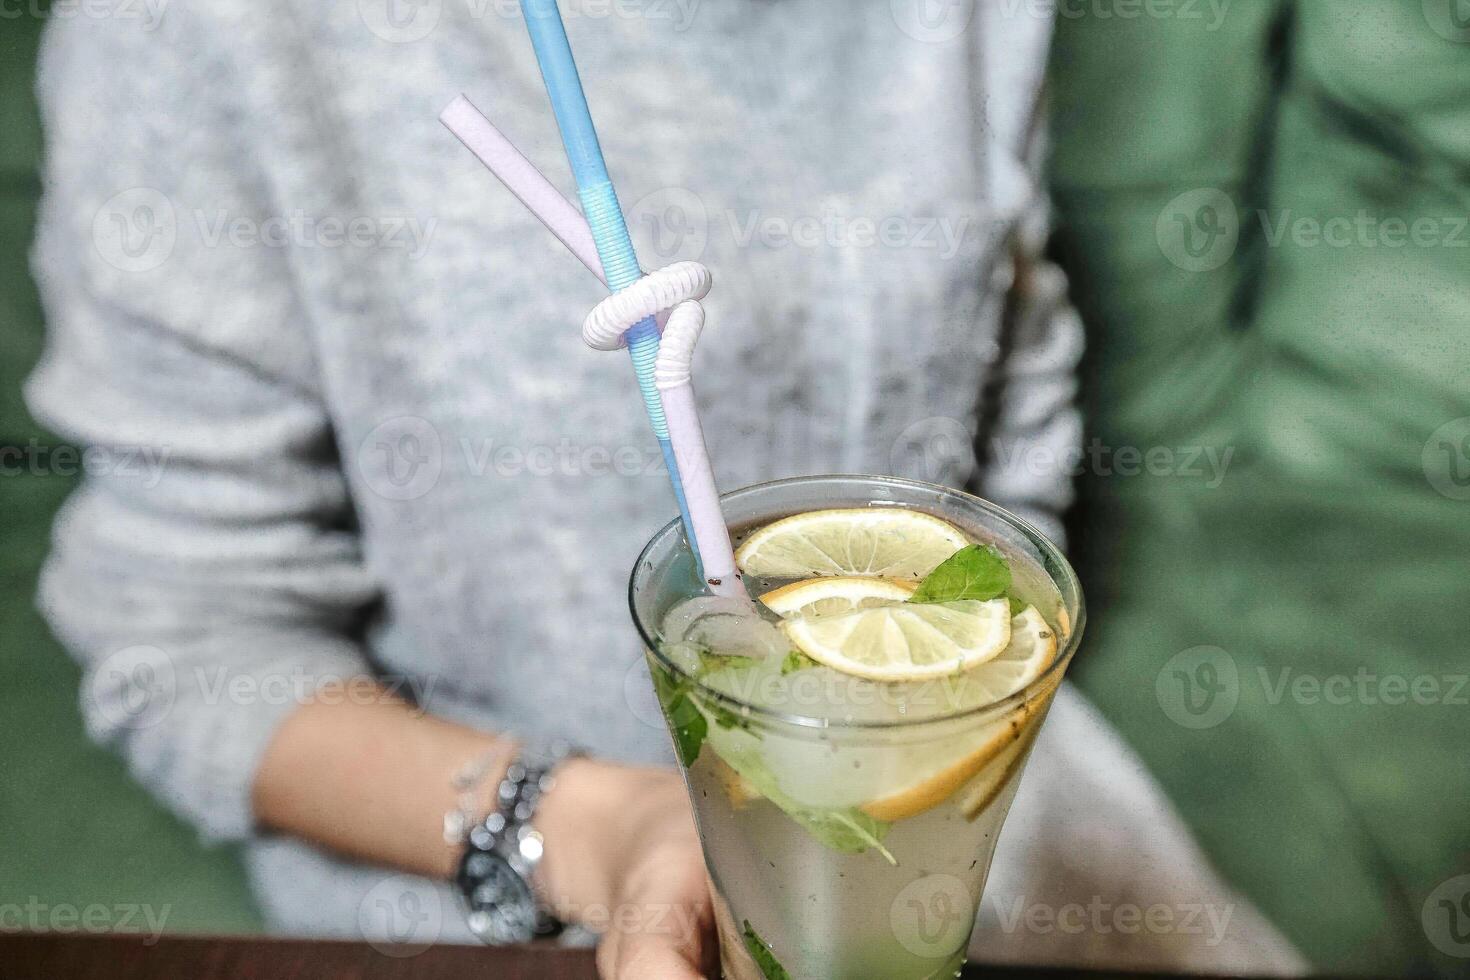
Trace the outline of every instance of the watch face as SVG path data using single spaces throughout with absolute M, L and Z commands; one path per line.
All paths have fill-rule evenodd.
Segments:
M 535 900 L 528 885 L 502 857 L 494 853 L 474 852 L 465 859 L 460 872 L 460 889 L 468 904 L 468 922 L 472 930 L 485 942 L 497 945 L 528 942 L 535 937 L 537 917 Z

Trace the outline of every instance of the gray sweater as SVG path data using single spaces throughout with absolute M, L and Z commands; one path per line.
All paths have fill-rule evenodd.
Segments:
M 562 734 L 617 759 L 669 758 L 624 602 L 625 577 L 641 543 L 675 512 L 625 356 L 584 349 L 577 325 L 602 290 L 438 124 L 437 112 L 463 90 L 554 176 L 567 172 L 517 4 L 501 0 L 292 4 L 275 0 L 178 1 L 156 18 L 55 18 L 45 47 L 39 86 L 50 144 L 36 264 L 49 319 L 50 343 L 27 391 L 38 418 L 93 449 L 88 476 L 59 519 L 41 601 L 58 634 L 88 669 L 82 700 L 92 734 L 122 751 L 139 779 L 211 839 L 246 840 L 255 888 L 276 926 L 294 932 L 464 938 L 444 889 L 257 834 L 248 804 L 252 773 L 275 728 L 322 680 L 372 672 L 415 696 L 426 711 L 493 730 Z M 1046 220 L 1032 160 L 1033 130 L 1049 24 L 1036 4 L 954 5 L 936 20 L 927 4 L 814 0 L 569 0 L 564 4 L 609 159 L 645 266 L 701 258 L 717 275 L 695 380 L 718 478 L 726 488 L 793 474 L 870 470 L 964 483 L 1051 526 L 1070 495 L 1062 457 L 1079 439 L 1072 399 L 1081 332 L 1056 271 L 1037 258 Z

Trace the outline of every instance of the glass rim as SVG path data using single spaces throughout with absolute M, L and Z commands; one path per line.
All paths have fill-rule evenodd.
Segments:
M 862 732 L 905 730 L 952 723 L 993 713 L 1003 714 L 1035 699 L 1039 692 L 1050 693 L 1056 689 L 1083 635 L 1086 618 L 1085 596 L 1075 570 L 1060 549 L 1033 524 L 990 501 L 956 488 L 899 477 L 855 474 L 832 474 L 788 478 L 755 484 L 720 494 L 722 503 L 782 488 L 842 482 L 932 492 L 963 500 L 1021 532 L 1063 575 L 1059 582 L 1045 566 L 1042 571 L 1056 585 L 1065 605 L 1068 588 L 1076 595 L 1076 609 L 1066 637 L 1051 664 L 1025 687 L 998 701 L 923 718 L 877 721 L 844 721 L 787 713 L 745 701 L 706 684 L 667 656 L 644 623 L 638 609 L 638 576 L 651 551 L 669 535 L 682 532 L 682 518 L 676 517 L 657 531 L 640 551 L 629 579 L 628 598 L 630 613 L 646 651 L 675 676 L 695 685 L 701 696 L 740 713 L 745 718 L 802 728 Z

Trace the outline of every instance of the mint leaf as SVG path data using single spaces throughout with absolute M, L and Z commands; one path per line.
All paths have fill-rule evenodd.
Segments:
M 826 846 L 839 852 L 858 854 L 875 847 L 892 865 L 898 862 L 882 843 L 890 825 L 877 820 L 857 809 L 815 810 L 796 807 L 789 809 L 783 807 L 790 816 L 807 829 L 810 834 Z
M 748 719 L 727 708 L 713 703 L 710 707 L 710 712 L 716 724 L 722 728 L 726 729 L 739 728 L 750 733 L 751 729 Z
M 661 665 L 654 665 L 651 672 L 657 696 L 668 720 L 678 758 L 685 768 L 691 767 L 697 760 L 708 733 L 708 721 L 688 694 L 689 683 L 685 680 L 675 678 L 673 674 Z
M 908 601 L 919 603 L 937 603 L 964 600 L 991 600 L 1005 594 L 1011 584 L 1011 572 L 1005 559 L 997 549 L 991 546 L 971 545 L 957 552 L 933 570 L 920 584 Z
M 745 946 L 761 971 L 765 980 L 791 980 L 790 975 L 775 958 L 769 947 L 754 930 L 749 920 L 745 920 L 743 936 Z
M 698 759 L 702 745 L 707 736 L 708 722 L 696 709 L 691 709 L 693 713 L 688 722 L 679 724 L 672 728 L 677 752 L 680 762 L 686 769 L 692 767 Z M 682 704 L 688 706 L 689 702 L 685 699 Z
M 781 666 L 780 675 L 785 676 L 806 669 L 819 666 L 817 661 L 800 651 L 792 649 L 788 654 Z
M 782 791 L 778 780 L 756 753 L 742 753 L 725 756 L 725 761 L 760 794 L 798 823 L 823 845 L 843 853 L 860 854 L 874 847 L 892 864 L 897 865 L 897 860 L 882 843 L 891 825 L 875 819 L 855 808 L 841 809 L 821 809 L 804 806 Z
M 754 663 L 750 658 L 718 656 L 697 645 L 686 644 L 663 648 L 666 655 L 682 664 L 687 664 L 688 675 L 681 675 L 660 663 L 652 663 L 650 670 L 656 694 L 668 721 L 678 759 L 685 768 L 692 767 L 698 759 L 709 732 L 711 720 L 720 727 L 726 729 L 738 728 L 760 738 L 760 732 L 755 730 L 747 718 L 711 700 L 702 707 L 694 690 L 699 679 L 716 670 L 742 670 Z
M 703 651 L 699 654 L 700 664 L 698 675 L 702 677 L 709 673 L 720 670 L 742 670 L 751 668 L 760 662 L 757 658 L 738 655 L 724 655 Z
M 738 656 L 725 656 L 706 653 L 701 655 L 700 664 L 695 673 L 696 678 L 702 680 L 712 673 L 719 671 L 745 671 L 759 662 L 753 658 Z M 760 738 L 760 733 L 753 728 L 748 718 L 707 697 L 702 703 L 703 712 L 720 727 L 724 729 L 738 728 Z

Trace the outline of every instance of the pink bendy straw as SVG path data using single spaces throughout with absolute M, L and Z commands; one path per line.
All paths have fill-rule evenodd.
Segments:
M 706 317 L 698 301 L 708 294 L 711 283 L 709 271 L 699 263 L 682 262 L 646 276 L 600 303 L 588 317 L 583 330 L 584 340 L 597 349 L 612 350 L 624 345 L 625 332 L 654 315 L 663 331 L 654 371 L 687 504 L 696 549 L 710 590 L 718 595 L 745 597 L 712 471 L 694 397 L 691 372 L 692 356 Z M 462 94 L 441 112 L 440 121 L 599 279 L 607 283 L 591 231 L 582 213 Z

